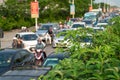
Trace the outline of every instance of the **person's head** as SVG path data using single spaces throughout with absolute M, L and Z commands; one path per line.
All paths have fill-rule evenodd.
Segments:
M 38 43 L 41 43 L 42 41 L 42 39 L 40 37 L 38 40 Z

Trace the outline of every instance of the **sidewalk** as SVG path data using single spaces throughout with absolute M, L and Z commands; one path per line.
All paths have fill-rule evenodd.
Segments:
M 20 32 L 20 29 L 14 29 L 16 30 L 9 31 L 5 31 L 4 34 L 4 38 L 0 38 L 1 46 L 1 48 L 11 48 L 13 37 L 14 37 L 16 33 Z M 34 31 L 35 30 L 34 27 L 30 27 L 29 29 L 30 31 Z

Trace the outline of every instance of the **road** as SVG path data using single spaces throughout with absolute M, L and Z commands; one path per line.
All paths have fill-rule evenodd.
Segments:
M 16 33 L 20 32 L 20 30 L 16 29 L 18 30 L 15 30 L 4 32 L 4 38 L 0 38 L 1 44 L 1 48 L 11 48 L 12 40 Z M 47 54 L 47 55 L 54 51 L 55 50 L 51 47 L 52 46 L 48 44 L 45 49 L 45 50 Z

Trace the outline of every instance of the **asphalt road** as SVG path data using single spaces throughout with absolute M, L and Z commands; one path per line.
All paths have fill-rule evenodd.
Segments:
M 12 46 L 11 47 L 12 43 L 12 40 L 16 33 L 20 32 L 20 30 L 14 30 L 10 31 L 4 32 L 4 38 L 0 38 L 1 46 L 1 48 L 11 48 Z M 47 54 L 47 55 L 54 51 L 54 50 L 50 44 L 47 44 L 46 48 L 45 49 L 45 50 Z

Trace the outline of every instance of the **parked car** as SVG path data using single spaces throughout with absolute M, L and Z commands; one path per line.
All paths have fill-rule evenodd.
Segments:
M 68 47 L 70 45 L 69 40 L 70 39 L 65 39 L 65 37 L 67 33 L 67 31 L 71 30 L 73 29 L 62 29 L 58 31 L 58 34 L 57 32 L 53 39 L 52 46 L 53 48 L 58 47 Z
M 14 68 L 18 66 L 33 65 L 35 60 L 34 55 L 28 51 L 24 49 L 9 49 L 5 48 L 7 49 L 1 49 L 0 52 L 0 75 L 1 75 L 9 70 Z
M 75 29 L 82 28 L 86 28 L 86 23 L 84 22 L 74 22 L 71 27 L 71 28 L 77 30 Z
M 32 32 L 19 32 L 21 33 L 16 33 L 16 34 L 14 38 L 18 39 L 21 38 L 24 45 L 24 49 L 30 50 L 31 47 L 35 47 L 37 43 L 37 41 L 39 37 L 36 33 Z
M 47 58 L 46 58 L 42 64 L 42 67 L 54 67 L 58 64 L 60 60 L 62 60 L 66 58 L 69 58 L 70 56 L 70 52 L 53 52 L 49 54 Z
M 41 40 L 45 40 L 45 35 L 51 26 L 53 30 L 52 29 L 53 33 L 56 33 L 58 29 L 59 31 L 60 28 L 58 23 L 44 23 L 46 24 L 41 24 L 41 26 L 39 26 L 38 31 L 37 29 L 36 34 L 37 34 L 43 39 Z
M 39 76 L 44 75 L 46 75 L 51 69 L 51 67 L 44 67 L 30 66 L 26 66 L 24 67 L 18 67 L 12 70 L 7 71 L 7 72 L 0 76 L 0 80 L 38 80 Z

